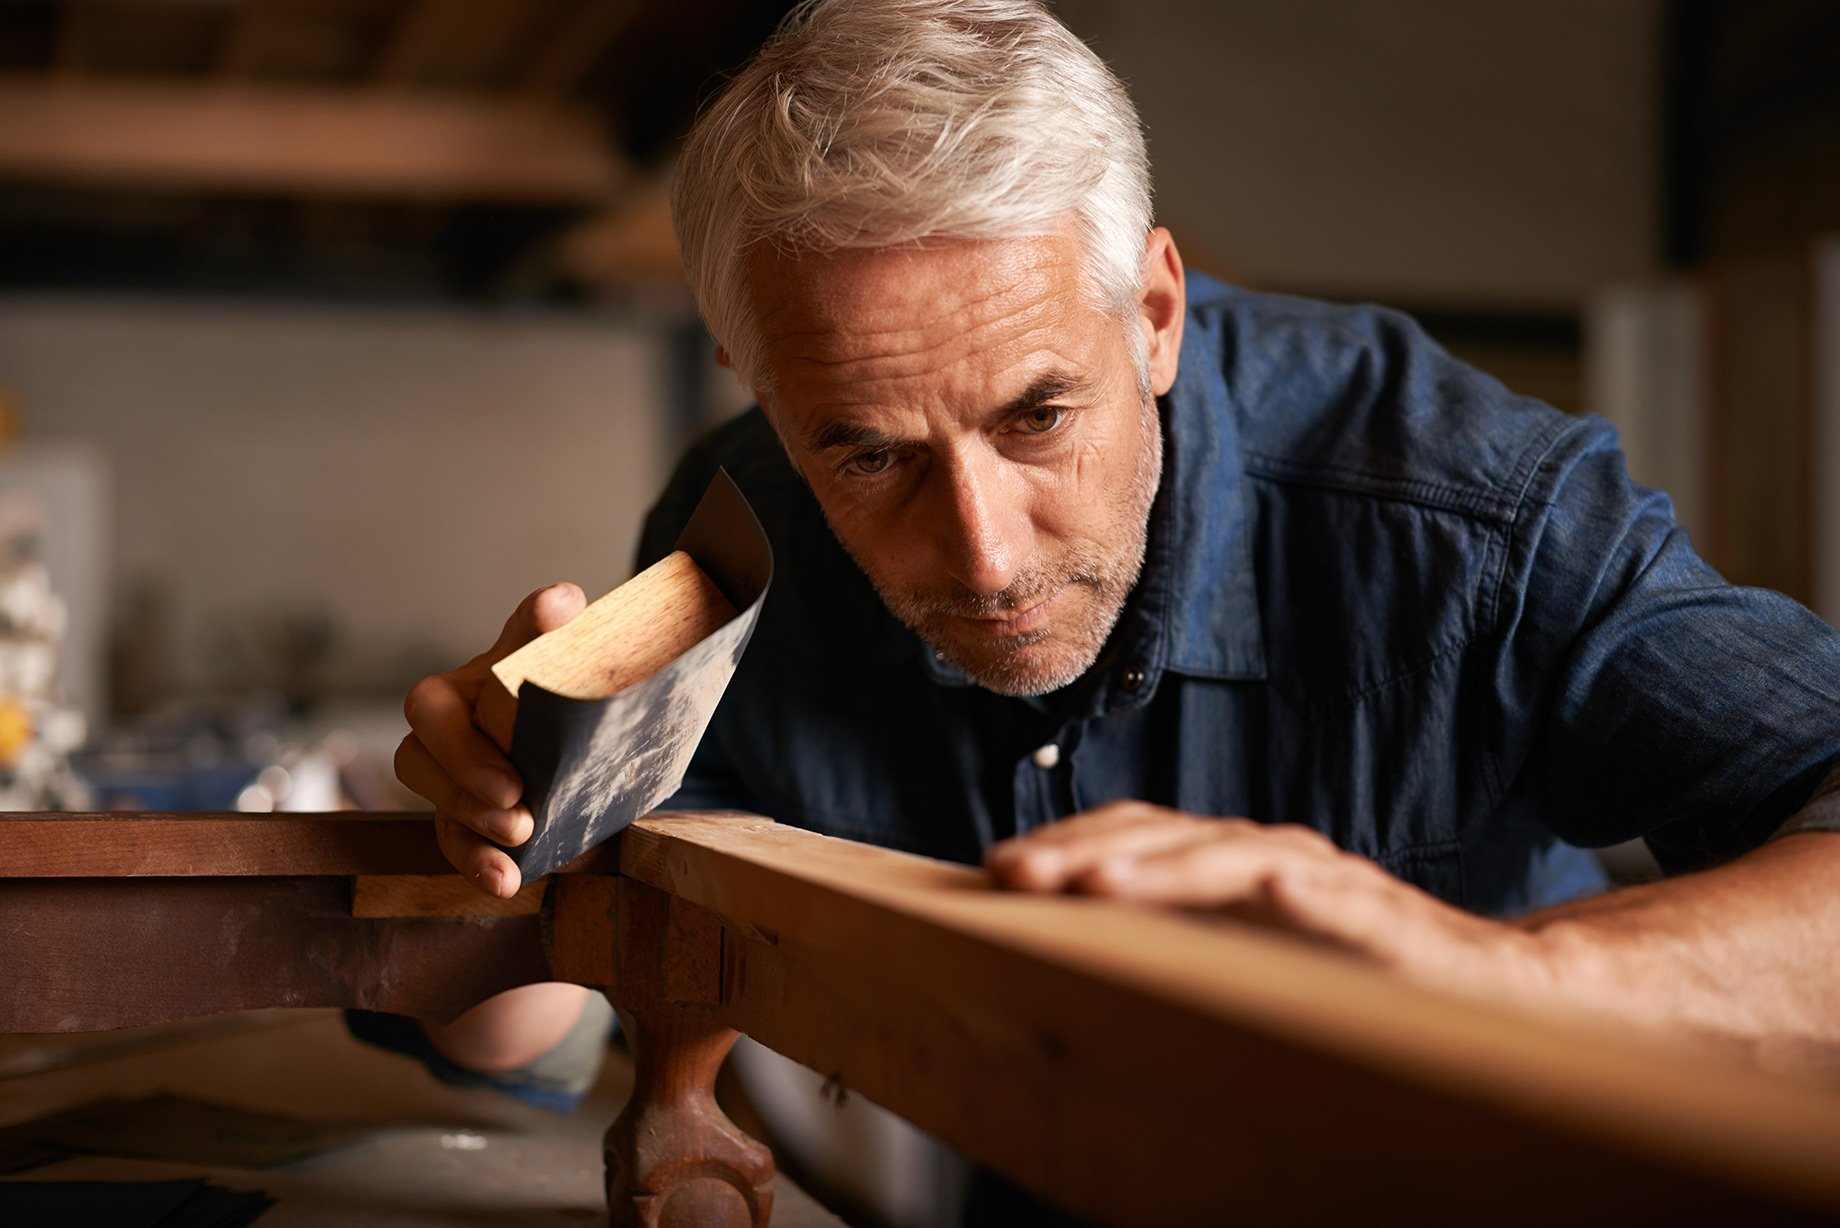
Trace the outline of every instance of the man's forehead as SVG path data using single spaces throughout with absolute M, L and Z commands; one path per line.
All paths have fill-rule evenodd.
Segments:
M 925 334 L 970 328 L 1021 313 L 1073 309 L 1081 303 L 1078 241 L 1059 235 L 1007 240 L 930 239 L 902 247 L 788 255 L 764 244 L 749 255 L 749 291 L 755 319 L 765 343 L 787 340 L 818 343 L 829 333 L 852 339 L 868 335 Z

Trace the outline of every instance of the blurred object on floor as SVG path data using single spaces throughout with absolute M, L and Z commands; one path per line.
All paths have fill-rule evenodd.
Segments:
M 631 1089 L 633 1067 L 622 1052 L 611 1052 L 584 1104 L 573 1115 L 557 1115 L 484 1089 L 460 1089 L 436 1083 L 413 1061 L 353 1041 L 335 1010 L 271 1010 L 210 1018 L 98 1036 L 0 1036 L 0 1128 L 102 1097 L 135 1097 L 164 1092 L 317 1121 L 360 1121 L 391 1128 L 356 1144 L 266 1171 L 95 1156 L 75 1158 L 3 1181 L 207 1179 L 236 1188 L 263 1188 L 278 1200 L 260 1222 L 263 1228 L 505 1228 L 606 1223 L 601 1138 Z M 775 1179 L 773 1224 L 778 1228 L 841 1228 L 839 1223 L 784 1177 Z M 13 1068 L 37 1072 L 6 1077 Z

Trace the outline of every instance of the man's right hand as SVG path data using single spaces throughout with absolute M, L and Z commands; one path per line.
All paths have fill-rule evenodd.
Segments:
M 516 846 L 530 837 L 535 820 L 519 802 L 524 784 L 503 752 L 473 724 L 473 714 L 491 665 L 537 636 L 564 625 L 585 609 L 585 596 L 577 585 L 562 582 L 536 591 L 521 602 L 491 649 L 454 670 L 422 679 L 410 691 L 403 706 L 411 731 L 395 752 L 395 772 L 403 784 L 435 805 L 437 841 L 444 855 L 464 876 L 485 891 L 507 899 L 521 886 L 521 873 L 500 846 Z

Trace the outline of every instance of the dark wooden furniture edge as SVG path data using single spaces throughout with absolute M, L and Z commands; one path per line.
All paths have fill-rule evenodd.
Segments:
M 638 1089 L 608 1136 L 608 1192 L 616 1224 L 764 1224 L 770 1211 L 771 1158 L 714 1108 L 713 1073 L 740 1030 L 898 1112 L 979 1160 L 1100 1222 L 1166 1224 L 1350 1219 L 1381 1223 L 1508 1222 L 1767 1219 L 1771 1223 L 1840 1221 L 1840 1098 L 1642 1044 L 1432 996 L 1366 967 L 1242 928 L 1092 901 L 995 893 L 979 872 L 805 833 L 747 815 L 654 815 L 509 907 L 464 889 L 435 854 L 427 815 L 0 816 L 0 986 L 0 1029 L 77 1031 L 250 1006 L 358 1005 L 443 1019 L 512 984 L 559 978 L 609 991 L 634 1045 Z

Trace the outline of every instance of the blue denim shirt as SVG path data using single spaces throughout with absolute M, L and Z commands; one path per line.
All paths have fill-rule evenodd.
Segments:
M 1665 496 L 1631 484 L 1610 427 L 1521 397 L 1445 354 L 1402 315 L 1250 293 L 1192 274 L 1178 380 L 1162 401 L 1166 464 L 1141 578 L 1102 657 L 1080 682 L 1040 700 L 1005 698 L 972 685 L 891 617 L 831 532 L 757 409 L 724 426 L 688 456 L 646 525 L 641 562 L 664 553 L 718 464 L 726 465 L 755 506 L 774 544 L 779 570 L 751 646 L 672 806 L 746 808 L 801 827 L 958 861 L 974 861 L 991 842 L 1117 798 L 1140 798 L 1197 813 L 1306 824 L 1444 899 L 1482 913 L 1507 915 L 1601 887 L 1595 863 L 1581 849 L 1643 836 L 1667 870 L 1704 866 L 1762 843 L 1840 759 L 1840 634 L 1785 596 L 1729 586 L 1694 553 Z

